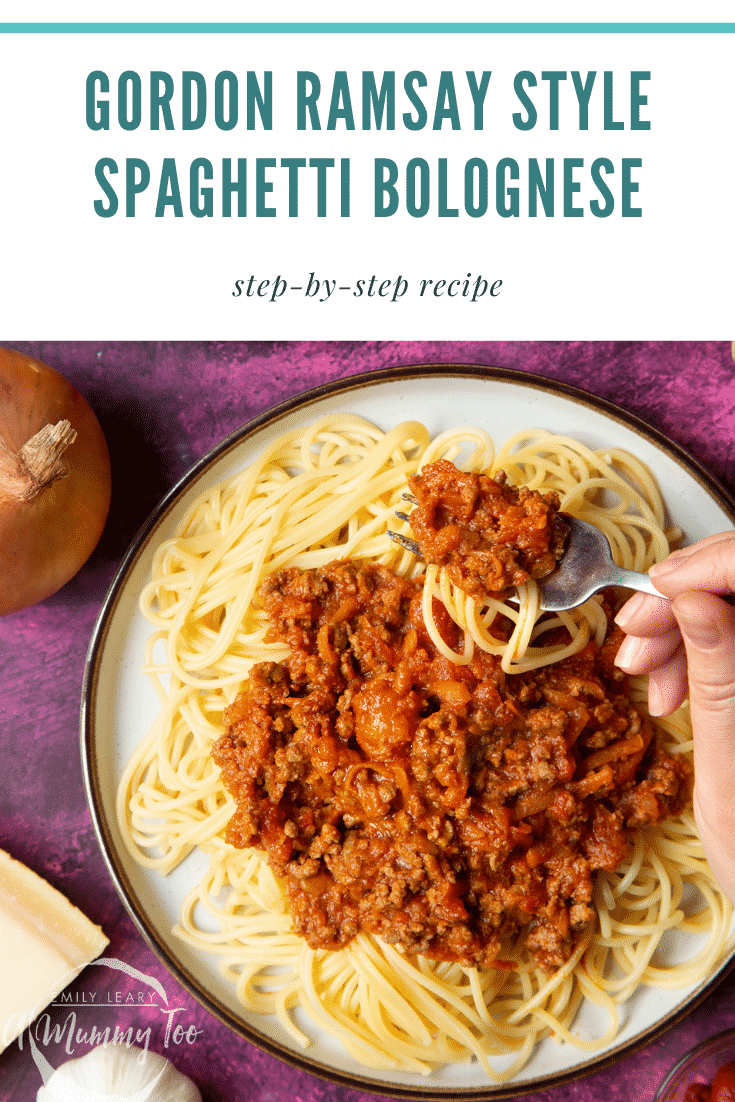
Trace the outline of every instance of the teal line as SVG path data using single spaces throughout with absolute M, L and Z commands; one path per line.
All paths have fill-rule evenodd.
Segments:
M 63 34 L 287 34 L 525 34 L 535 33 L 556 34 L 735 34 L 735 22 L 695 23 L 580 23 L 548 23 L 544 22 L 524 23 L 419 23 L 398 22 L 394 23 L 339 23 L 335 22 L 313 23 L 292 22 L 284 23 L 255 22 L 241 23 L 90 23 L 7 23 L 0 23 L 0 33 L 36 34 L 40 33 Z

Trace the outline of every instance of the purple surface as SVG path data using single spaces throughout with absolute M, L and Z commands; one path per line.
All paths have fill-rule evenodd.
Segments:
M 86 650 L 105 591 L 127 546 L 156 502 L 196 460 L 221 438 L 257 414 L 296 393 L 334 379 L 398 364 L 461 362 L 511 367 L 572 383 L 619 404 L 684 446 L 733 492 L 735 488 L 735 365 L 727 342 L 673 343 L 449 343 L 408 342 L 370 343 L 27 343 L 7 343 L 63 371 L 91 402 L 107 435 L 113 468 L 113 505 L 105 535 L 89 563 L 62 591 L 41 604 L 0 620 L 0 740 L 3 776 L 0 794 L 0 845 L 41 874 L 104 928 L 111 941 L 108 954 L 161 981 L 175 1024 L 200 1031 L 192 1042 L 167 1040 L 162 1000 L 145 981 L 101 966 L 87 969 L 70 988 L 74 1006 L 54 1009 L 50 1022 L 64 1033 L 56 1042 L 52 1035 L 41 1050 L 53 1067 L 89 1048 L 77 1032 L 108 1029 L 150 1031 L 149 1046 L 169 1055 L 200 1087 L 205 1102 L 257 1099 L 267 1102 L 356 1102 L 376 1096 L 331 1085 L 286 1065 L 235 1037 L 181 989 L 142 939 L 118 899 L 95 838 L 85 800 L 78 749 L 78 711 Z M 718 1031 L 735 1025 L 735 976 L 731 975 L 699 1008 L 660 1039 L 615 1066 L 565 1086 L 527 1096 L 530 1102 L 648 1101 L 666 1070 L 692 1045 Z M 42 1076 L 26 1041 L 0 1054 L 0 1098 L 5 1102 L 33 1102 Z

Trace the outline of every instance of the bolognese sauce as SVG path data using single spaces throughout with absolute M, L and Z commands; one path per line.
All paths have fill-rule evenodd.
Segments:
M 551 971 L 569 958 L 580 935 L 592 921 L 593 872 L 615 869 L 627 854 L 631 829 L 679 812 L 688 798 L 689 765 L 666 752 L 628 696 L 625 675 L 612 664 L 621 636 L 614 627 L 601 649 L 590 641 L 580 653 L 542 669 L 506 676 L 497 657 L 480 651 L 467 665 L 456 665 L 437 652 L 422 622 L 421 582 L 400 577 L 381 565 L 344 560 L 313 570 L 285 569 L 267 577 L 259 594 L 270 621 L 269 638 L 289 645 L 287 660 L 256 664 L 243 691 L 224 713 L 226 729 L 211 753 L 236 804 L 226 837 L 235 847 L 260 847 L 287 888 L 294 928 L 314 948 L 341 948 L 362 930 L 410 952 L 441 960 L 504 967 L 503 945 L 521 931 L 537 965 Z M 437 601 L 434 614 L 445 642 L 459 646 L 459 630 Z
M 471 595 L 497 596 L 531 579 L 539 580 L 552 572 L 562 555 L 568 526 L 558 514 L 560 499 L 555 491 L 542 492 L 509 484 L 503 470 L 493 477 L 487 473 L 463 472 L 447 460 L 438 460 L 425 466 L 408 480 L 417 504 L 409 516 L 410 525 L 426 562 L 444 567 L 453 582 Z

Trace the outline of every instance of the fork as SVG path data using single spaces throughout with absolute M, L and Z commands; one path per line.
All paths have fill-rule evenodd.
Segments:
M 552 573 L 538 581 L 541 610 L 553 612 L 569 610 L 583 603 L 596 592 L 610 585 L 623 586 L 667 600 L 653 585 L 648 574 L 620 568 L 613 562 L 609 543 L 604 533 L 589 522 L 564 514 L 569 530 L 562 559 Z M 399 533 L 388 531 L 388 537 L 422 559 L 421 548 L 416 541 Z M 398 519 L 409 521 L 408 514 L 396 512 Z M 412 500 L 409 495 L 402 495 L 408 500 Z

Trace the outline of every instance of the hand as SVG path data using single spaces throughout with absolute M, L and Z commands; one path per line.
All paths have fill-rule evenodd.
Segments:
M 695 777 L 694 808 L 700 836 L 714 874 L 731 901 L 735 904 L 735 608 L 721 599 L 721 595 L 735 593 L 735 532 L 720 533 L 675 553 L 649 570 L 652 582 L 670 601 L 637 594 L 622 607 L 615 620 L 627 634 L 615 662 L 629 674 L 649 673 L 649 709 L 652 715 L 667 715 L 681 704 L 688 690 L 694 734 Z

